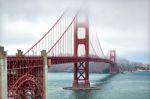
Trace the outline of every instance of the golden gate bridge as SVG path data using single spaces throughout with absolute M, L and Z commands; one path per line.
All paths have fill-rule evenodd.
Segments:
M 13 99 L 29 99 L 29 97 L 36 99 L 47 99 L 47 78 L 48 68 L 49 68 L 55 64 L 60 64 L 73 63 L 74 71 L 74 76 L 72 85 L 71 89 L 78 89 L 82 88 L 86 89 L 91 88 L 90 84 L 89 73 L 89 62 L 102 62 L 109 63 L 110 65 L 109 69 L 110 73 L 117 73 L 119 70 L 117 66 L 116 59 L 116 52 L 117 51 L 113 50 L 110 51 L 108 56 L 106 57 L 103 52 L 99 41 L 98 38 L 93 38 L 98 40 L 95 41 L 97 42 L 93 42 L 90 38 L 88 17 L 84 17 L 84 21 L 79 21 L 80 17 L 79 12 L 75 13 L 72 18 L 68 19 L 67 18 L 67 12 L 65 11 L 49 30 L 38 41 L 28 50 L 24 53 L 20 50 L 19 49 L 15 56 L 13 56 L 7 55 L 5 51 L 4 52 L 4 47 L 0 47 L 1 67 L 1 74 L 3 77 L 3 82 L 1 87 L 2 91 L 7 93 L 0 95 L 4 98 Z M 78 35 L 81 33 L 81 29 L 84 36 L 82 38 Z M 97 43 L 96 50 L 93 45 L 95 43 Z M 98 54 L 100 51 L 101 55 Z M 79 46 L 83 46 L 82 48 Z M 2 88 L 6 88 L 6 90 L 4 89 Z M 82 84 L 79 83 L 82 82 Z

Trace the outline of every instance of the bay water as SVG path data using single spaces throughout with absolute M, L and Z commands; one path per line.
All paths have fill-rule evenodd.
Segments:
M 64 90 L 63 87 L 68 87 L 72 86 L 73 77 L 73 73 L 49 73 L 48 76 L 48 99 L 150 99 L 150 72 L 129 72 L 122 74 L 118 74 L 111 76 L 108 74 L 100 74 L 90 73 L 90 82 L 91 86 L 94 86 L 100 88 L 100 90 L 94 90 L 80 91 Z

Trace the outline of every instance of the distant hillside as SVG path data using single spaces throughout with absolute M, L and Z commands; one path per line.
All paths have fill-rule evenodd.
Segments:
M 118 61 L 118 66 L 126 67 L 131 68 L 136 68 L 138 65 L 138 67 L 142 67 L 143 65 L 143 64 L 139 62 L 135 62 L 127 60 L 128 59 L 119 58 Z
M 109 65 L 108 63 L 96 63 L 90 62 L 89 69 L 90 72 L 97 73 L 104 72 L 108 70 L 106 69 L 110 66 Z M 73 64 L 62 64 L 58 65 L 52 65 L 52 67 L 50 67 L 48 71 L 51 72 L 73 72 Z

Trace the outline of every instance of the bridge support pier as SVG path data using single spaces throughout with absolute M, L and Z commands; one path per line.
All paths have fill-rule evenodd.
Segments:
M 4 50 L 4 47 L 0 47 L 0 99 L 7 99 L 7 54 Z
M 110 65 L 109 72 L 111 74 L 119 73 L 119 69 L 116 65 L 112 65 L 111 67 Z
M 116 73 L 115 68 L 114 64 L 113 66 L 112 64 L 109 68 L 109 73 L 111 74 L 115 74 Z
M 42 50 L 41 53 L 41 54 L 43 58 L 43 64 L 44 62 L 43 66 L 44 64 L 43 69 L 43 77 L 44 75 L 43 80 L 44 94 L 44 99 L 48 99 L 48 86 L 47 88 L 48 84 L 46 83 L 48 83 L 47 79 L 48 81 L 48 66 L 47 55 L 46 50 Z
M 72 87 L 75 88 L 79 87 L 78 86 L 77 73 L 78 75 L 77 70 L 78 72 L 77 63 L 74 63 L 74 78 Z
M 79 63 L 74 63 L 74 78 L 72 87 L 75 88 L 89 88 L 90 87 L 89 76 L 89 62 L 81 62 Z
M 89 62 L 85 62 L 85 83 L 84 84 L 85 88 L 89 88 L 90 87 L 89 76 Z

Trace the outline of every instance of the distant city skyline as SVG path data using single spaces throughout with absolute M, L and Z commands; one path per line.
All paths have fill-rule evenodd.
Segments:
M 97 33 L 101 44 L 105 54 L 107 54 L 108 50 L 115 49 L 117 52 L 117 56 L 123 58 L 133 61 L 148 63 L 150 63 L 150 44 L 149 46 L 150 40 L 149 41 L 150 33 L 150 5 L 150 0 L 61 0 L 63 1 L 55 0 L 43 0 L 45 1 L 37 0 L 22 0 L 1 0 L 0 3 L 1 12 L 0 21 L 2 23 L 0 27 L 0 45 L 5 47 L 9 54 L 15 54 L 18 48 L 25 51 L 31 47 L 43 34 L 47 32 L 47 31 L 58 18 L 65 9 L 68 8 L 72 9 L 81 6 L 87 9 L 89 13 L 90 27 L 90 31 Z

